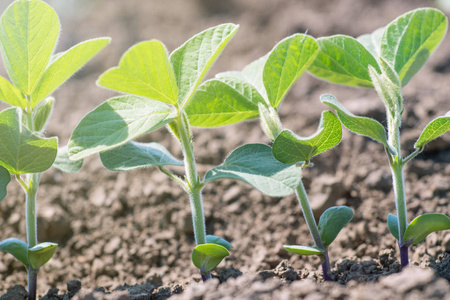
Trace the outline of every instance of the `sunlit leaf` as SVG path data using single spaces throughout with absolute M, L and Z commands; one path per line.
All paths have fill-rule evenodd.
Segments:
M 27 100 L 21 91 L 7 80 L 4 77 L 0 76 L 0 101 L 2 101 L 11 105 L 19 107 L 23 109 L 27 107 Z
M 417 141 L 414 146 L 416 148 L 420 148 L 424 146 L 428 143 L 450 130 L 450 115 L 446 116 L 439 117 L 430 122 L 425 128 Z
M 178 90 L 173 69 L 169 61 L 166 48 L 160 41 L 154 40 L 137 43 L 122 55 L 118 67 L 111 68 L 101 75 L 98 81 L 99 85 L 110 89 L 145 97 L 171 104 L 177 104 Z
M 73 132 L 68 145 L 70 158 L 74 160 L 79 160 L 97 152 L 105 151 L 124 144 L 133 139 L 141 135 L 161 127 L 173 120 L 176 115 L 176 111 L 170 106 L 164 103 L 137 96 L 120 96 L 108 100 L 86 115 L 80 122 Z
M 346 206 L 335 206 L 329 208 L 321 215 L 319 220 L 318 227 L 320 234 L 321 239 L 325 247 L 328 247 L 334 240 L 342 229 L 350 222 L 353 217 L 353 210 Z
M 220 245 L 224 247 L 228 250 L 229 250 L 234 247 L 232 245 L 231 243 L 230 243 L 226 240 L 220 237 L 213 235 L 206 235 L 206 243 L 209 244 L 215 244 Z
M 409 224 L 405 231 L 404 238 L 404 242 L 411 242 L 412 244 L 416 244 L 424 241 L 427 235 L 433 232 L 442 230 L 446 230 L 450 229 L 450 218 L 446 215 L 435 213 L 429 213 L 417 217 Z
M 325 250 L 315 246 L 309 246 L 291 245 L 284 245 L 283 248 L 288 251 L 295 254 L 308 256 L 311 255 L 320 255 L 324 253 L 326 251 Z
M 203 272 L 208 272 L 214 269 L 225 257 L 230 255 L 229 251 L 224 247 L 220 245 L 214 244 L 200 244 L 194 248 L 192 255 L 192 260 L 194 265 Z
M 69 158 L 68 150 L 68 146 L 66 144 L 66 146 L 59 148 L 58 151 L 57 156 L 54 163 L 53 162 L 53 167 L 61 171 L 68 173 L 75 173 L 79 171 L 82 167 L 83 163 L 83 159 L 78 160 L 74 161 Z
M 318 130 L 311 136 L 304 138 L 298 136 L 289 130 L 283 130 L 274 141 L 273 148 L 273 153 L 276 159 L 284 163 L 297 163 L 303 161 L 308 161 L 313 157 L 336 146 L 341 141 L 342 135 L 342 130 L 340 121 L 331 111 L 324 111 L 322 115 Z
M 29 249 L 28 250 L 28 259 L 29 263 L 34 269 L 38 269 L 40 267 L 44 265 L 48 262 L 55 252 L 58 245 L 54 243 L 47 242 L 43 242 Z
M 184 107 L 188 103 L 194 92 L 211 67 L 225 47 L 237 31 L 240 26 L 233 24 L 222 24 L 204 31 L 194 36 L 179 48 L 172 52 L 170 59 L 173 66 L 178 87 L 179 92 L 178 99 L 178 103 L 180 107 Z

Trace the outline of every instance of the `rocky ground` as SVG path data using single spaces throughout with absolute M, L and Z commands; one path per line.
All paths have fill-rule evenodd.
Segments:
M 204 189 L 204 205 L 208 233 L 224 237 L 234 245 L 232 253 L 214 272 L 215 278 L 205 284 L 199 283 L 200 277 L 190 258 L 194 242 L 188 199 L 181 189 L 157 170 L 152 168 L 123 173 L 105 171 L 97 157 L 89 158 L 78 174 L 65 174 L 53 169 L 44 173 L 39 194 L 39 241 L 56 241 L 60 246 L 53 259 L 40 270 L 38 286 L 42 299 L 234 299 L 442 299 L 450 296 L 450 232 L 432 233 L 424 243 L 410 248 L 411 267 L 399 273 L 398 254 L 395 239 L 389 234 L 385 220 L 388 213 L 395 211 L 389 167 L 382 147 L 365 138 L 345 132 L 340 146 L 314 159 L 314 168 L 306 170 L 304 180 L 316 215 L 331 205 L 348 205 L 355 211 L 355 217 L 331 246 L 330 254 L 335 282 L 323 282 L 318 258 L 295 256 L 283 250 L 282 244 L 313 244 L 295 197 L 270 198 L 244 184 L 229 180 L 211 183 Z M 307 32 L 316 37 L 340 33 L 355 36 L 371 31 L 386 24 L 399 15 L 414 8 L 437 5 L 435 1 L 415 0 L 348 0 L 330 1 L 262 0 L 230 1 L 202 0 L 142 1 L 97 0 L 85 1 L 51 2 L 59 13 L 63 29 L 58 48 L 63 50 L 82 40 L 102 36 L 111 36 L 114 42 L 80 72 L 55 93 L 56 107 L 46 134 L 59 136 L 61 146 L 66 143 L 72 131 L 83 115 L 115 93 L 95 87 L 94 82 L 103 71 L 115 65 L 124 51 L 137 42 L 157 38 L 172 51 L 195 33 L 220 23 L 233 22 L 241 25 L 239 32 L 219 59 L 210 74 L 228 70 L 239 70 L 248 63 L 269 51 L 278 41 L 291 34 Z M 450 40 L 448 36 L 430 61 L 405 88 L 405 110 L 402 129 L 403 149 L 410 151 L 415 140 L 428 122 L 450 110 Z M 354 113 L 372 117 L 384 123 L 383 106 L 374 91 L 334 86 L 305 74 L 290 92 L 280 112 L 284 126 L 305 137 L 316 130 L 320 113 L 327 108 L 318 101 L 321 94 L 332 93 Z M 449 214 L 450 182 L 450 133 L 430 144 L 408 167 L 406 178 L 409 221 L 419 214 L 434 212 Z M 220 164 L 231 150 L 244 143 L 255 142 L 268 143 L 256 120 L 220 128 L 194 130 L 195 151 L 198 157 L 199 170 L 203 174 L 213 166 Z M 18 185 L 14 183 L 9 186 L 8 195 L 0 204 L 0 239 L 16 236 L 25 240 L 24 196 Z M 0 252 L 0 299 L 26 299 L 26 271 L 12 256 Z M 182 155 L 179 147 L 163 128 L 141 139 L 161 143 L 178 156 Z

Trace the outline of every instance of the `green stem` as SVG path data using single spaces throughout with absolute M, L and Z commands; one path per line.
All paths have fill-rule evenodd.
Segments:
M 196 244 L 197 245 L 206 243 L 206 236 L 205 219 L 203 210 L 202 197 L 201 191 L 203 186 L 200 182 L 196 166 L 192 140 L 188 120 L 182 111 L 176 121 L 177 123 L 178 134 L 181 144 L 183 154 L 186 173 L 186 179 L 192 214 L 194 232 Z
M 37 194 L 40 178 L 40 173 L 33 174 L 27 174 L 28 180 L 28 189 L 24 192 L 26 192 L 26 226 L 28 247 L 31 248 L 37 245 L 37 225 L 36 204 L 36 200 Z

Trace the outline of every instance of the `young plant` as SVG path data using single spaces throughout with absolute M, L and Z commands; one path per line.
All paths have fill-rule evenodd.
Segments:
M 36 299 L 36 283 L 38 271 L 54 254 L 57 244 L 48 242 L 38 243 L 37 237 L 36 208 L 37 195 L 41 173 L 53 166 L 64 169 L 75 168 L 80 162 L 75 165 L 64 158 L 64 149 L 57 150 L 57 137 L 44 138 L 45 127 L 53 109 L 54 99 L 49 95 L 55 90 L 97 53 L 109 43 L 109 38 L 95 39 L 83 42 L 62 53 L 53 54 L 60 29 L 58 17 L 54 10 L 44 2 L 35 0 L 20 0 L 12 3 L 2 15 L 0 26 L 0 49 L 6 69 L 12 82 L 0 76 L 0 100 L 12 106 L 0 112 L 0 201 L 6 196 L 6 188 L 13 175 L 26 193 L 26 222 L 27 242 L 11 237 L 0 242 L 0 250 L 10 253 L 26 267 L 28 274 L 28 285 L 29 299 Z
M 118 66 L 108 70 L 98 79 L 98 85 L 129 94 L 109 99 L 84 117 L 73 132 L 69 142 L 69 152 L 71 160 L 78 160 L 99 152 L 101 160 L 107 169 L 117 171 L 126 171 L 149 166 L 155 166 L 181 186 L 189 196 L 191 207 L 196 246 L 192 254 L 192 262 L 199 269 L 203 280 L 210 278 L 210 271 L 214 268 L 228 255 L 231 244 L 222 238 L 206 234 L 202 198 L 202 190 L 206 183 L 215 179 L 201 179 L 197 171 L 191 130 L 191 126 L 209 127 L 230 124 L 246 118 L 249 114 L 246 107 L 251 106 L 254 111 L 249 116 L 257 116 L 257 104 L 251 101 L 242 105 L 230 106 L 234 98 L 229 98 L 219 101 L 219 95 L 209 94 L 211 86 L 219 85 L 218 90 L 223 94 L 232 93 L 251 98 L 251 91 L 247 85 L 240 85 L 241 90 L 237 93 L 234 88 L 241 83 L 231 81 L 226 83 L 209 82 L 201 83 L 206 74 L 221 52 L 238 30 L 238 26 L 233 24 L 223 24 L 198 33 L 169 55 L 164 45 L 156 40 L 141 42 L 130 48 L 121 58 Z M 161 145 L 156 143 L 139 143 L 132 140 L 165 125 L 180 144 L 183 156 L 183 161 L 178 160 Z M 165 167 L 169 165 L 185 166 L 185 175 L 182 179 Z M 208 105 L 213 111 L 209 112 L 204 105 Z M 283 165 L 279 172 L 283 172 Z
M 425 63 L 444 37 L 447 29 L 447 19 L 443 13 L 434 9 L 425 8 L 411 11 L 399 17 L 386 26 L 371 33 L 356 38 L 340 35 L 317 39 L 320 49 L 316 59 L 309 69 L 313 75 L 331 82 L 345 85 L 374 88 L 385 105 L 387 120 L 387 133 L 383 125 L 373 119 L 357 116 L 348 111 L 335 97 L 326 94 L 321 97 L 322 102 L 335 109 L 343 125 L 353 132 L 370 138 L 384 146 L 392 173 L 397 215 L 389 214 L 387 220 L 389 230 L 397 240 L 400 248 L 401 266 L 408 266 L 408 246 L 422 242 L 428 234 L 435 231 L 450 229 L 450 218 L 442 214 L 425 214 L 416 218 L 408 225 L 407 216 L 404 175 L 404 166 L 421 152 L 426 144 L 443 134 L 450 129 L 450 117 L 449 113 L 430 122 L 426 127 L 414 145 L 415 149 L 407 156 L 403 158 L 400 142 L 401 119 L 404 108 L 402 89 Z
M 245 145 L 231 153 L 223 165 L 208 172 L 206 178 L 221 176 L 226 177 L 224 169 L 234 165 L 234 161 L 230 161 L 244 148 L 253 153 L 252 159 L 247 161 L 248 168 L 265 170 L 267 174 L 271 174 L 273 165 L 279 164 L 289 166 L 298 166 L 292 170 L 296 176 L 278 179 L 288 188 L 283 191 L 274 191 L 269 184 L 263 185 L 253 185 L 263 193 L 274 196 L 281 196 L 296 193 L 306 221 L 314 241 L 314 246 L 284 245 L 287 251 L 302 255 L 317 255 L 321 258 L 324 277 L 325 280 L 331 280 L 328 247 L 333 241 L 341 230 L 353 218 L 353 211 L 346 206 L 332 207 L 326 210 L 321 216 L 317 225 L 301 178 L 301 171 L 310 165 L 310 159 L 334 147 L 340 142 L 342 134 L 341 125 L 337 117 L 330 111 L 323 112 L 318 130 L 312 135 L 306 138 L 300 137 L 289 130 L 283 130 L 277 111 L 287 92 L 297 79 L 304 73 L 314 60 L 318 51 L 318 46 L 315 40 L 308 35 L 296 34 L 285 39 L 278 43 L 270 53 L 248 65 L 242 72 L 227 72 L 218 74 L 216 79 L 209 82 L 226 82 L 240 80 L 242 85 L 250 84 L 254 94 L 253 98 L 258 98 L 258 109 L 263 130 L 273 142 L 272 150 L 267 145 L 253 144 Z M 265 149 L 268 153 L 263 155 L 257 152 L 258 148 Z M 262 173 L 259 180 L 267 180 Z M 210 92 L 210 94 L 219 94 L 219 90 Z M 243 103 L 241 99 L 236 98 L 236 102 Z

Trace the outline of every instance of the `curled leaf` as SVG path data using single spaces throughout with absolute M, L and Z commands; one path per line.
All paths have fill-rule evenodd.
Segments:
M 216 244 L 209 243 L 207 244 L 201 244 L 195 247 L 192 254 L 192 261 L 196 267 L 202 271 L 202 273 L 208 272 L 214 269 L 225 257 L 230 255 L 229 251 L 224 247 L 220 245 Z
M 350 222 L 353 217 L 353 210 L 346 206 L 334 206 L 336 207 L 331 207 L 324 211 L 319 220 L 318 227 L 320 234 L 321 239 L 325 247 L 328 247 L 334 240 L 337 236 L 340 231 Z
M 419 243 L 425 240 L 426 236 L 431 233 L 435 231 L 446 230 L 450 229 L 450 218 L 446 215 L 435 213 L 429 213 L 417 217 L 409 224 L 405 231 L 404 238 L 404 242 L 415 244 Z

